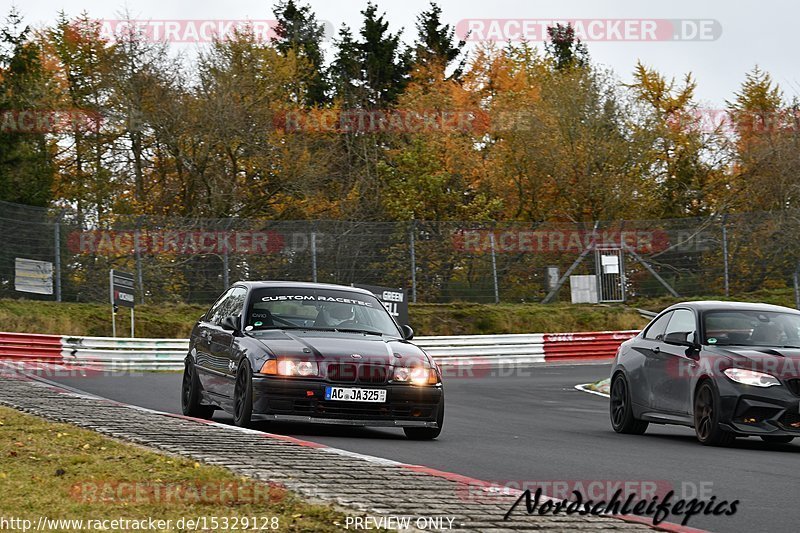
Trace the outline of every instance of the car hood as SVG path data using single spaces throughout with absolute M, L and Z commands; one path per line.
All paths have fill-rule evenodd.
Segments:
M 751 347 L 737 346 L 715 346 L 708 351 L 712 354 L 727 358 L 735 366 L 755 371 L 764 372 L 786 378 L 795 378 L 800 377 L 800 349 L 792 348 Z
M 394 338 L 354 333 L 322 332 L 317 331 L 297 331 L 267 330 L 248 334 L 259 341 L 275 356 L 295 357 L 305 360 L 315 360 L 321 362 L 352 362 L 399 366 L 412 366 L 422 360 L 432 363 L 430 359 L 421 349 L 407 341 Z

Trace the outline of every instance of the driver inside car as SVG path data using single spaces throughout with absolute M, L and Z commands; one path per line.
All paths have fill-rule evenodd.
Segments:
M 764 323 L 755 327 L 751 335 L 750 341 L 755 344 L 770 345 L 778 345 L 782 344 L 783 334 L 782 328 L 778 325 L 774 323 Z
M 353 306 L 335 305 L 330 310 L 325 307 L 321 309 L 315 321 L 315 327 L 336 327 L 348 322 L 353 322 L 355 319 L 355 312 Z

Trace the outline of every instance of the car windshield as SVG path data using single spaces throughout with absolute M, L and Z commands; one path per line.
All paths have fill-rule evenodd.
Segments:
M 401 336 L 395 323 L 378 299 L 368 294 L 339 290 L 288 287 L 255 290 L 248 310 L 246 327 L 250 331 L 273 329 L 289 329 L 351 331 L 378 335 Z
M 714 345 L 731 345 L 781 347 L 800 347 L 800 315 L 780 312 L 771 312 L 756 310 L 726 310 L 706 313 L 704 317 L 705 344 Z

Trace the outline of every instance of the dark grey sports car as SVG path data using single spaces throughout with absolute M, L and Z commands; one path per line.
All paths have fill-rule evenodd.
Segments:
M 440 369 L 424 351 L 410 342 L 414 334 L 409 326 L 399 327 L 378 299 L 366 290 L 343 286 L 293 282 L 240 282 L 228 289 L 194 327 L 186 360 L 182 389 L 183 414 L 209 419 L 217 408 L 233 414 L 235 425 L 246 426 L 253 420 L 273 420 L 363 426 L 402 427 L 410 439 L 435 439 L 440 433 L 444 419 L 444 395 Z
M 758 436 L 770 443 L 787 443 L 800 434 L 800 312 L 780 306 L 727 302 L 689 302 L 672 306 L 660 314 L 638 335 L 622 344 L 617 353 L 611 373 L 610 413 L 613 429 L 620 433 L 643 434 L 650 423 L 692 426 L 700 443 L 710 445 L 728 445 L 738 436 Z

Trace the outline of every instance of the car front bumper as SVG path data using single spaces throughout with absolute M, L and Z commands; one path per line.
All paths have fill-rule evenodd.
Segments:
M 418 386 L 403 384 L 331 383 L 326 381 L 275 377 L 258 375 L 253 377 L 253 419 L 258 420 L 271 420 L 352 426 L 399 427 L 438 427 L 439 414 L 444 407 L 443 386 Z M 366 389 L 385 389 L 387 393 L 386 402 L 380 403 L 337 401 L 325 400 L 325 386 L 354 387 Z
M 720 419 L 721 425 L 726 429 L 740 436 L 787 436 L 800 437 L 800 398 L 783 385 L 763 388 L 740 384 L 723 377 L 717 381 L 721 402 Z

